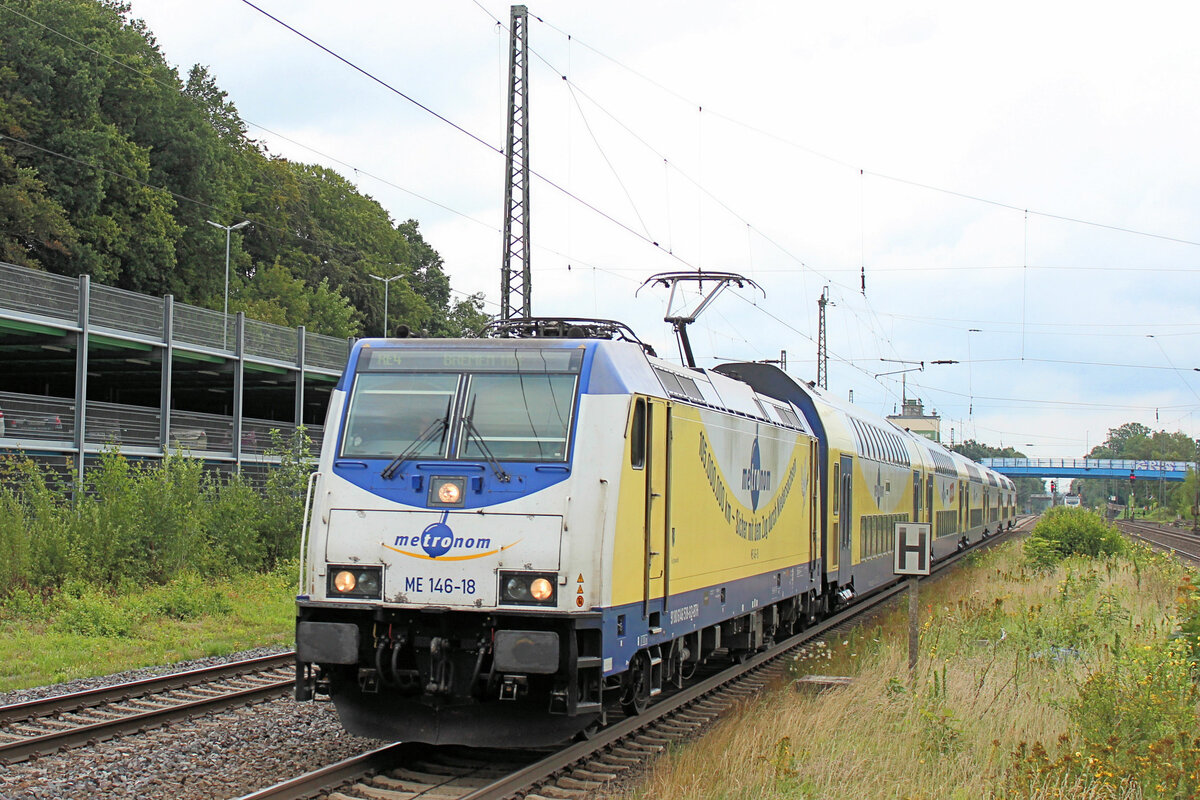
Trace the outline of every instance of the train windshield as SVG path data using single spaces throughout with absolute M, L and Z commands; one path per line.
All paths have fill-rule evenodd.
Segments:
M 472 424 L 468 435 L 463 437 L 459 450 L 462 458 L 474 459 L 486 457 L 486 450 L 499 460 L 535 460 L 564 461 L 567 456 L 569 425 L 575 390 L 575 375 L 542 373 L 507 375 L 499 374 L 475 375 L 471 377 L 466 400 L 467 418 Z
M 341 455 L 347 457 L 526 460 L 531 461 L 565 461 L 569 454 L 570 430 L 583 354 L 582 349 L 492 348 L 378 349 L 362 351 L 350 399 Z
M 410 455 L 416 457 L 444 457 L 448 437 L 448 424 L 459 376 L 451 374 L 413 373 L 365 373 L 358 376 L 351 401 L 342 451 L 344 457 L 390 457 L 411 451 Z

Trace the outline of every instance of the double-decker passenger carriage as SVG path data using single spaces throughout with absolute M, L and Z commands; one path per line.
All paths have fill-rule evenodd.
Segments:
M 999 486 L 1014 487 L 1010 480 L 891 422 L 846 403 L 810 383 L 799 383 L 774 365 L 754 362 L 722 364 L 715 371 L 745 382 L 763 394 L 793 404 L 805 417 L 818 439 L 821 494 L 824 502 L 821 513 L 826 573 L 824 600 L 828 610 L 876 588 L 891 579 L 895 524 L 901 522 L 924 522 L 932 524 L 934 557 L 947 555 L 985 532 L 993 531 L 1015 514 L 1015 491 L 1010 491 L 1011 506 L 1000 506 Z M 985 491 L 989 478 L 993 483 L 992 495 Z
M 330 694 L 348 731 L 362 735 L 412 741 L 531 745 L 558 741 L 601 721 L 611 708 L 636 714 L 669 683 L 678 684 L 713 652 L 749 653 L 815 613 L 824 585 L 820 560 L 815 437 L 795 408 L 724 375 L 675 366 L 653 357 L 622 325 L 588 321 L 575 325 L 532 324 L 531 337 L 470 340 L 362 340 L 355 345 L 331 401 L 322 456 L 312 487 L 297 628 L 297 695 Z

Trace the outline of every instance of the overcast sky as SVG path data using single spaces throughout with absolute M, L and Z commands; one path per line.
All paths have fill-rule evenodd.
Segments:
M 1193 3 L 1124 4 L 815 2 L 554 2 L 530 3 L 530 150 L 533 169 L 577 198 L 534 178 L 531 215 L 534 314 L 621 318 L 665 357 L 679 358 L 664 316 L 666 292 L 638 286 L 654 272 L 697 268 L 741 272 L 763 288 L 725 293 L 692 328 L 699 364 L 786 357 L 790 373 L 807 381 L 816 378 L 817 299 L 828 285 L 829 389 L 876 413 L 893 413 L 904 389 L 942 417 L 943 441 L 971 438 L 1043 457 L 1078 457 L 1124 422 L 1200 435 L 1200 314 L 1199 48 L 1200 8 Z M 442 257 L 455 290 L 486 293 L 489 313 L 498 312 L 501 252 L 509 5 L 491 1 L 256 0 L 256 5 L 491 145 L 487 147 L 317 48 L 242 0 L 132 0 L 133 15 L 145 20 L 170 62 L 184 73 L 194 63 L 206 64 L 270 153 L 334 167 L 382 204 L 397 222 L 413 218 Z M 924 363 L 924 370 L 875 377 Z

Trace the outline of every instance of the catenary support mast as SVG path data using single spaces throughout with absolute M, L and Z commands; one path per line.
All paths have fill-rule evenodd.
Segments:
M 509 94 L 506 153 L 505 210 L 503 228 L 502 280 L 501 293 L 501 319 L 527 318 L 531 315 L 530 247 L 529 145 L 527 32 L 528 18 L 526 5 L 515 5 L 511 7 Z
M 826 339 L 826 305 L 830 303 L 828 296 L 828 287 L 824 287 L 818 302 L 819 309 L 818 332 L 817 375 L 817 385 L 823 389 L 828 389 L 828 355 Z

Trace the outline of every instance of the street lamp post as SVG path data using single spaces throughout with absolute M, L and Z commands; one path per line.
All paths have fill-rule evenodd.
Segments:
M 390 282 L 403 276 L 399 274 L 386 278 L 381 277 L 370 273 L 369 277 L 383 282 L 385 286 L 385 295 L 383 333 L 384 338 L 388 336 L 388 293 Z
M 248 219 L 231 226 L 226 226 L 206 219 L 207 223 L 215 227 L 225 230 L 226 234 L 224 289 L 223 332 L 223 349 L 227 349 L 228 317 L 229 275 L 230 253 L 230 231 L 240 229 L 252 223 Z

